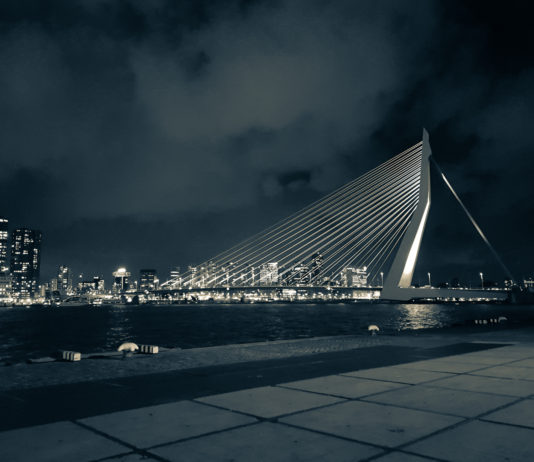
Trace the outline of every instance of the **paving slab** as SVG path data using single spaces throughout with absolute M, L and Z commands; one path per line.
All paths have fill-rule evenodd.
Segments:
M 385 367 L 349 372 L 341 374 L 347 376 L 394 382 L 408 384 L 416 384 L 452 376 L 452 374 L 447 373 L 413 369 L 408 367 L 392 366 L 390 367 Z
M 477 392 L 481 392 L 506 395 L 510 396 L 525 397 L 531 395 L 534 391 L 534 387 L 531 381 L 491 377 L 486 377 L 466 374 L 452 377 L 446 378 L 429 383 L 428 386 L 450 388 Z
M 462 421 L 462 418 L 415 410 L 359 401 L 351 401 L 282 418 L 280 421 L 296 426 L 315 430 L 368 443 L 389 447 L 395 447 L 409 442 Z
M 249 426 L 153 449 L 152 452 L 168 460 L 173 461 L 203 462 L 207 461 L 258 462 L 297 462 L 302 461 L 333 462 L 358 461 L 379 454 L 381 450 L 370 446 L 279 424 L 265 422 L 260 424 Z
M 480 421 L 473 421 L 436 435 L 404 448 L 408 451 L 453 462 L 531 462 L 534 458 L 534 430 Z
M 484 420 L 494 421 L 495 422 L 526 426 L 534 428 L 534 400 L 528 399 L 519 402 L 503 409 L 499 410 L 484 417 Z M 534 453 L 533 458 L 534 460 Z
M 147 407 L 97 416 L 80 420 L 84 424 L 138 447 L 143 448 L 176 441 L 187 438 L 256 422 L 254 418 L 189 401 L 181 401 L 179 402 Z
M 414 409 L 425 410 L 464 417 L 474 417 L 505 405 L 516 400 L 516 398 L 506 396 L 472 392 L 467 391 L 417 385 L 401 389 L 386 392 L 362 399 L 366 401 L 395 405 Z
M 502 365 L 489 368 L 477 371 L 470 372 L 471 374 L 476 375 L 492 377 L 513 378 L 518 379 L 534 381 L 534 368 L 517 366 L 514 362 L 510 365 Z M 534 393 L 534 384 L 532 384 L 533 388 L 532 392 Z
M 378 381 L 338 375 L 333 375 L 318 378 L 280 384 L 282 386 L 307 391 L 328 394 L 348 398 L 356 398 L 406 386 L 402 384 Z
M 90 461 L 129 452 L 129 448 L 119 444 L 70 422 L 58 422 L 56 423 L 20 429 L 0 432 L 0 460 L 7 462 L 19 462 L 37 461 L 42 462 L 75 461 L 79 462 Z
M 441 372 L 454 373 L 464 373 L 478 370 L 488 366 L 473 362 L 473 363 L 457 361 L 458 360 L 442 359 L 436 359 L 434 360 L 428 360 L 408 363 L 403 365 L 399 365 L 398 367 L 412 369 Z
M 271 418 L 286 414 L 310 409 L 342 401 L 342 399 L 318 394 L 278 387 L 260 387 L 240 391 L 210 396 L 197 399 L 197 401 L 222 407 L 228 409 L 242 412 L 256 416 L 267 418 Z

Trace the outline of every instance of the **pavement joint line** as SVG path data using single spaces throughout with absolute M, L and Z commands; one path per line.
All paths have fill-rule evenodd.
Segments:
M 277 424 L 310 432 L 318 434 L 325 436 L 332 437 L 342 440 L 350 442 L 355 442 L 364 445 L 383 450 L 384 451 L 390 450 L 391 448 L 370 442 L 335 434 L 311 428 L 304 427 L 286 422 L 277 422 Z M 380 454 L 384 456 L 384 453 Z
M 334 396 L 337 398 L 342 400 L 333 403 L 329 403 L 291 412 L 284 414 L 277 415 L 272 417 L 264 417 L 238 410 L 227 408 L 223 406 L 211 403 L 200 401 L 196 399 L 191 400 L 196 403 L 201 404 L 223 410 L 232 412 L 250 417 L 253 417 L 261 421 L 277 422 L 279 418 L 283 418 L 310 411 L 324 408 L 340 404 L 351 400 L 350 398 Z M 315 392 L 304 391 L 304 392 L 312 394 L 320 394 Z M 244 392 L 246 390 L 239 390 Z M 303 390 L 294 390 L 297 391 L 301 391 Z
M 140 452 L 134 452 L 131 451 L 119 454 L 118 454 L 111 456 L 107 456 L 103 458 L 95 459 L 94 459 L 88 462 L 102 462 L 113 461 L 121 458 L 126 456 L 135 455 L 143 455 L 141 456 L 146 457 L 145 455 L 138 453 Z M 150 454 L 150 457 L 156 460 L 158 460 L 162 462 L 172 462 L 170 461 L 162 458 L 156 455 Z
M 468 419 L 469 417 L 459 415 L 455 414 L 436 411 L 425 409 L 411 407 L 397 404 L 393 403 L 386 403 L 382 402 L 363 399 L 365 397 L 353 398 L 352 401 L 357 401 L 365 403 L 370 403 L 378 405 L 385 407 L 393 407 L 408 410 L 423 412 L 431 414 L 441 415 L 445 416 L 454 417 L 462 419 Z M 394 389 L 389 391 L 395 391 Z
M 479 419 L 479 421 L 499 425 L 517 428 L 520 428 L 529 430 L 534 431 L 534 429 L 532 426 L 528 426 L 519 424 L 515 424 L 510 422 L 506 422 L 498 421 L 482 418 Z
M 462 375 L 459 373 L 446 372 L 432 371 L 425 371 L 423 372 L 433 372 L 447 374 L 450 376 L 448 377 L 441 377 L 421 382 L 415 383 L 417 384 L 398 381 L 382 379 L 359 376 L 347 375 L 347 373 L 337 374 L 339 375 L 352 378 L 371 380 L 382 382 L 398 384 L 405 385 L 421 385 L 441 380 L 450 378 L 456 375 Z M 418 369 L 412 369 L 415 371 L 421 371 Z M 395 367 L 393 366 L 385 366 L 388 367 Z M 351 374 L 354 372 L 350 372 Z
M 497 375 L 488 375 L 476 374 L 472 372 L 478 372 L 476 371 L 471 371 L 468 375 L 479 377 L 489 378 L 493 378 L 509 380 L 519 380 L 529 382 L 534 382 L 534 378 L 510 378 Z
M 168 442 L 162 443 L 145 448 L 144 451 L 148 452 L 155 449 L 189 441 L 191 440 L 195 440 L 214 435 L 219 434 L 238 429 L 258 425 L 263 422 L 259 418 L 257 422 L 252 422 L 244 424 L 237 425 L 218 430 L 216 430 L 200 434 L 174 440 Z
M 138 447 L 130 443 L 124 441 L 118 438 L 107 433 L 97 429 L 87 424 L 81 422 L 77 420 L 70 420 L 70 422 L 96 434 L 128 448 L 137 454 L 144 456 L 152 457 L 162 462 L 168 462 L 167 460 L 158 456 L 154 456 L 144 449 Z
M 265 419 L 265 418 L 243 411 L 228 408 L 217 404 L 200 401 L 196 400 L 198 399 L 196 398 L 193 399 L 188 401 L 191 401 L 197 404 L 203 405 L 209 407 L 218 409 L 249 417 L 253 417 L 259 420 Z M 215 395 L 209 395 L 205 397 L 213 396 L 217 396 Z M 237 390 L 240 391 L 245 391 L 243 390 Z M 205 398 L 203 397 L 198 397 L 201 398 Z
M 531 381 L 533 380 L 518 378 L 507 377 L 497 376 L 484 376 L 476 374 L 469 373 L 461 374 L 462 375 L 467 375 L 473 377 L 493 378 L 495 378 L 510 381 L 533 382 Z
M 404 450 L 404 448 L 410 445 L 415 444 L 421 441 L 449 431 L 461 426 L 477 421 L 486 421 L 480 418 L 483 416 L 489 414 L 507 406 L 505 405 L 494 409 L 490 411 L 485 412 L 473 417 L 463 417 L 464 420 L 458 422 L 449 426 L 443 428 L 429 434 L 416 439 L 409 442 L 404 443 L 392 449 L 399 450 Z M 526 398 L 521 398 L 516 401 L 516 403 L 521 401 Z M 531 427 L 526 427 L 531 430 Z M 415 453 L 413 454 L 420 455 Z
M 481 394 L 490 395 L 495 395 L 503 397 L 514 398 L 518 398 L 518 396 L 516 395 L 512 395 L 501 393 L 490 392 L 478 390 L 476 391 L 455 387 L 449 386 L 440 386 L 433 384 L 428 385 L 424 384 L 427 386 L 435 388 L 441 388 L 450 390 L 461 391 L 468 391 Z M 493 378 L 493 377 L 478 376 L 478 377 Z M 528 395 L 530 396 L 525 397 L 523 398 L 527 398 L 533 395 Z
M 399 453 L 411 456 L 416 456 L 424 460 L 427 460 L 435 462 L 450 462 L 450 460 L 442 459 L 433 457 L 426 455 L 418 454 L 410 451 L 393 449 L 390 448 L 386 453 L 374 455 L 364 459 L 358 462 L 371 462 L 376 460 L 387 455 L 392 454 Z
M 344 399 L 345 400 L 354 400 L 362 398 L 381 394 L 386 392 L 405 389 L 414 386 L 411 384 L 401 384 L 404 385 L 390 390 L 385 390 L 378 392 L 371 393 L 363 395 L 356 397 L 350 397 L 342 395 L 338 395 L 330 393 L 314 391 L 306 390 L 301 388 L 293 387 L 281 384 L 279 385 L 275 385 L 276 387 L 281 388 L 292 390 L 301 391 L 305 391 L 309 393 L 319 394 L 318 395 Z M 345 377 L 357 380 L 361 379 L 356 377 L 351 377 L 343 376 Z

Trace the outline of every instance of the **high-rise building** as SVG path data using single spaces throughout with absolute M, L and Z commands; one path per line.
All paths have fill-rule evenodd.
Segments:
M 140 269 L 139 289 L 142 291 L 151 291 L 157 289 L 158 284 L 157 273 L 156 269 Z
M 37 291 L 39 281 L 41 240 L 41 232 L 25 228 L 19 228 L 14 230 L 12 237 L 11 256 L 12 288 L 15 296 L 23 298 L 33 296 Z
M 127 291 L 129 287 L 129 278 L 131 275 L 131 273 L 127 271 L 125 267 L 120 267 L 116 271 L 112 273 L 114 278 L 113 291 L 118 293 Z
M 83 280 L 78 283 L 78 291 L 83 294 L 100 294 L 104 292 L 104 279 L 98 276 L 94 276 L 91 280 Z
M 316 253 L 312 256 L 311 267 L 311 280 L 310 282 L 316 285 L 320 284 L 322 282 L 320 277 L 321 269 L 323 262 L 323 257 L 320 253 Z
M 364 287 L 368 285 L 368 280 L 367 267 L 363 266 L 365 267 L 360 268 L 356 268 L 350 267 L 343 268 L 341 275 L 342 281 L 342 285 L 346 287 Z
M 307 265 L 299 264 L 290 270 L 287 280 L 288 285 L 295 285 L 300 286 L 309 285 L 311 282 L 311 270 Z
M 58 270 L 57 283 L 57 288 L 62 294 L 66 294 L 72 291 L 72 280 L 71 273 L 70 269 L 66 266 L 61 265 Z
M 265 263 L 261 265 L 260 270 L 260 277 L 259 279 L 260 285 L 272 286 L 278 284 L 279 279 L 278 268 L 278 262 L 268 262 L 270 263 Z
M 181 267 L 177 266 L 176 266 L 171 268 L 170 273 L 170 279 L 172 282 L 171 286 L 174 288 L 178 288 L 182 287 Z
M 8 221 L 5 217 L 0 217 L 0 273 L 6 273 L 9 271 L 8 260 Z
M 12 278 L 8 271 L 4 271 L 6 272 L 0 272 L 0 302 L 3 300 L 10 298 L 11 294 L 12 284 Z

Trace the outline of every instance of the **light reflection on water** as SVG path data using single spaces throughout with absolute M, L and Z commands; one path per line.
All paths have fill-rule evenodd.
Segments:
M 398 330 L 413 330 L 429 328 L 437 328 L 446 326 L 448 316 L 440 309 L 440 305 L 430 304 L 402 304 L 397 305 L 401 315 Z
M 358 334 L 367 335 L 367 326 L 377 323 L 382 333 L 445 327 L 467 323 L 475 319 L 505 316 L 513 323 L 534 324 L 534 306 L 493 305 L 381 304 L 268 304 L 128 306 L 41 308 L 0 308 L 0 360 L 23 360 L 29 357 L 47 356 L 59 349 L 71 349 L 85 353 L 114 350 L 123 341 L 184 348 L 321 336 Z

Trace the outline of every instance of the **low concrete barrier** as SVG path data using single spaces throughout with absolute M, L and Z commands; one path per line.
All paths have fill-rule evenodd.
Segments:
M 61 359 L 65 361 L 71 361 L 69 362 L 80 361 L 81 359 L 81 354 L 80 352 L 68 351 L 62 351 L 61 354 Z
M 139 349 L 138 352 L 144 354 L 158 354 L 159 352 L 159 347 L 154 345 L 139 345 Z

